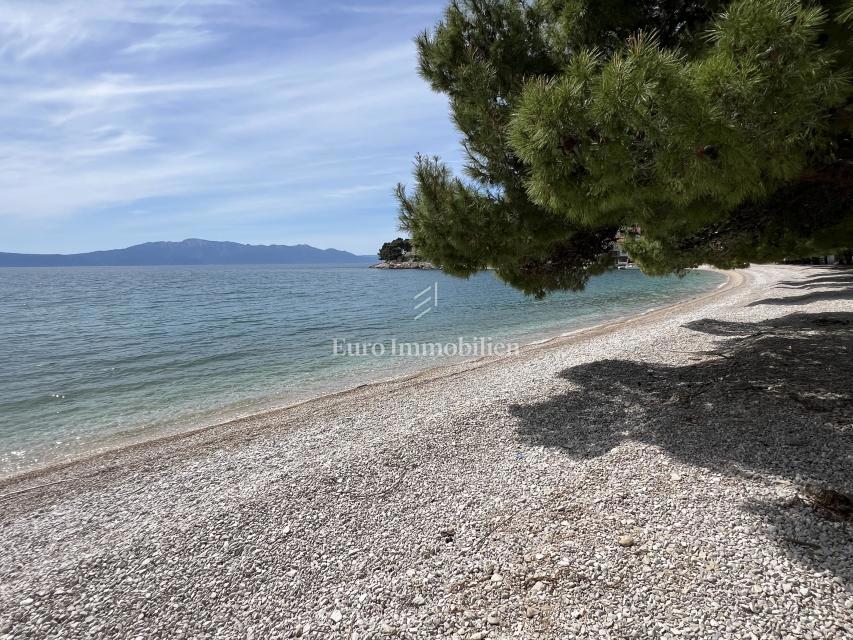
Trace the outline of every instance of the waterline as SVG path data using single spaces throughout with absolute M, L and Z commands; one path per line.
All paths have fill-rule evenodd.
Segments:
M 653 279 L 636 272 L 618 272 L 594 279 L 583 293 L 554 295 L 543 302 L 527 298 L 487 274 L 461 281 L 437 272 L 394 272 L 362 268 L 265 266 L 261 267 L 203 267 L 0 270 L 0 293 L 5 301 L 0 311 L 0 475 L 13 473 L 102 447 L 189 430 L 284 406 L 367 383 L 394 378 L 455 361 L 514 353 L 520 345 L 660 307 L 713 289 L 724 277 L 717 273 L 691 272 L 684 278 Z M 415 320 L 413 296 L 431 287 L 432 312 Z M 369 345 L 369 357 L 334 354 L 334 338 L 339 344 Z

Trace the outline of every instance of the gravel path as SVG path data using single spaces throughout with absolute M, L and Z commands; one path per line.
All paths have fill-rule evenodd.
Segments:
M 409 379 L 360 389 L 187 436 L 131 448 L 64 468 L 0 484 L 0 637 L 11 638 L 590 638 L 853 638 L 853 523 L 841 497 L 821 489 L 853 494 L 853 272 L 826 268 L 764 266 L 733 274 L 730 288 L 702 299 L 549 343 L 510 360 L 435 370 Z

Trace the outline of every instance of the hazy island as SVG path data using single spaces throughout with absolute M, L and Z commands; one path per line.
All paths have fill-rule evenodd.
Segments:
M 179 242 L 149 242 L 125 248 L 76 254 L 42 254 L 0 253 L 0 267 L 144 266 L 186 265 L 286 264 L 319 264 L 364 263 L 374 260 L 372 256 L 365 256 L 335 249 L 319 249 L 306 244 L 292 245 L 255 245 L 197 239 L 186 239 Z

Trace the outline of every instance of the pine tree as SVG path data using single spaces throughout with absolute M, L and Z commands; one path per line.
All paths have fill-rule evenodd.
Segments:
M 607 248 L 619 229 L 639 227 L 643 233 L 627 242 L 632 257 L 647 273 L 673 273 L 704 262 L 723 267 L 827 253 L 853 245 L 853 100 L 849 78 L 852 44 L 853 2 L 802 2 L 795 0 L 736 0 L 732 2 L 621 2 L 617 0 L 453 0 L 435 30 L 417 37 L 421 76 L 449 98 L 453 120 L 464 136 L 465 176 L 457 177 L 437 158 L 417 157 L 414 192 L 398 187 L 402 223 L 420 253 L 450 273 L 465 276 L 491 266 L 510 284 L 537 295 L 556 289 L 581 289 L 589 277 L 608 268 Z
M 380 260 L 393 262 L 403 260 L 412 250 L 412 245 L 409 239 L 399 238 L 389 242 L 385 242 L 379 250 L 377 254 Z

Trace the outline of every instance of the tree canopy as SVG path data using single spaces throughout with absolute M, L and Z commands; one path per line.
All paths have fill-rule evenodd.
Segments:
M 554 289 L 581 289 L 589 277 L 610 267 L 606 251 L 619 229 L 639 227 L 643 232 L 626 243 L 632 257 L 647 273 L 671 273 L 706 262 L 722 268 L 833 252 L 853 244 L 853 103 L 849 66 L 853 51 L 853 1 L 748 0 L 697 2 L 669 0 L 452 0 L 438 26 L 417 38 L 421 74 L 434 90 L 448 95 L 454 123 L 462 133 L 466 161 L 464 176 L 456 176 L 436 157 L 419 156 L 415 162 L 413 191 L 398 185 L 401 224 L 420 253 L 452 274 L 466 276 L 491 266 L 507 282 L 537 296 Z
M 387 261 L 402 261 L 406 254 L 412 252 L 412 245 L 410 240 L 398 237 L 394 240 L 383 244 L 378 253 L 378 257 L 382 260 Z

